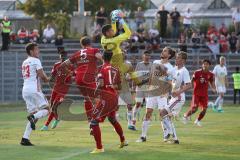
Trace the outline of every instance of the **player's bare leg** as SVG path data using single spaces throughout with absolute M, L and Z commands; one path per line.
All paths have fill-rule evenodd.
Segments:
M 183 118 L 184 119 L 182 119 L 184 124 L 188 124 L 187 123 L 189 120 L 191 115 L 195 113 L 196 111 L 197 113 L 198 107 L 199 106 L 193 106 L 195 107 L 190 107 L 188 111 L 185 113 L 184 112 Z
M 145 118 L 142 124 L 142 132 L 141 136 L 139 140 L 136 141 L 138 142 L 144 142 L 146 141 L 147 133 L 150 123 L 150 122 L 152 115 L 153 110 L 152 108 L 148 108 L 147 107 L 146 112 Z
M 198 117 L 195 121 L 194 124 L 195 124 L 200 127 L 202 126 L 200 122 L 202 120 L 206 113 L 207 109 L 207 107 L 203 107 L 205 108 L 202 108 L 201 112 L 199 113 Z

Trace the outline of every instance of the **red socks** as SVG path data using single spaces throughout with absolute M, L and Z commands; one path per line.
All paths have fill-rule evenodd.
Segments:
M 101 138 L 101 131 L 99 125 L 93 125 L 95 126 L 91 126 L 93 135 L 95 140 L 97 149 L 102 149 L 103 148 Z

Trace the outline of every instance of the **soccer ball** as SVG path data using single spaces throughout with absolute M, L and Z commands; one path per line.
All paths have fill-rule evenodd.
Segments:
M 209 103 L 208 101 L 208 108 L 213 108 L 214 107 L 214 103 L 210 101 Z
M 111 16 L 109 17 L 111 17 L 111 21 L 113 21 L 113 22 L 118 20 L 122 18 L 123 16 L 123 12 L 120 10 L 114 10 L 111 12 Z

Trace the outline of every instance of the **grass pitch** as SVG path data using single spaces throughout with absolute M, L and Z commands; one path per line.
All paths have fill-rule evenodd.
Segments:
M 193 125 L 193 121 L 197 115 L 193 116 L 189 124 L 183 125 L 180 120 L 175 122 L 179 139 L 180 139 L 180 145 L 167 144 L 162 141 L 162 133 L 158 116 L 153 117 L 149 131 L 148 138 L 146 143 L 136 143 L 135 141 L 139 138 L 141 131 L 142 117 L 145 109 L 141 110 L 140 120 L 137 123 L 138 131 L 134 132 L 127 129 L 126 122 L 124 115 L 125 107 L 120 108 L 121 118 L 120 124 L 122 124 L 126 138 L 129 142 L 129 146 L 122 149 L 118 149 L 119 140 L 117 135 L 107 120 L 101 125 L 102 131 L 102 138 L 105 150 L 105 153 L 94 155 L 88 154 L 95 146 L 93 137 L 89 135 L 89 127 L 86 121 L 61 121 L 59 125 L 56 129 L 43 132 L 38 129 L 42 126 L 44 120 L 40 120 L 37 124 L 38 130 L 33 131 L 31 137 L 31 142 L 37 146 L 31 147 L 26 147 L 19 145 L 20 140 L 24 131 L 27 120 L 26 119 L 27 114 L 24 105 L 0 105 L 0 160 L 5 160 L 9 159 L 14 160 L 91 160 L 154 160 L 176 160 L 201 160 L 205 159 L 210 160 L 240 160 L 240 122 L 239 118 L 240 112 L 240 108 L 235 106 L 225 105 L 225 113 L 214 113 L 209 109 L 202 123 L 203 127 L 200 128 Z M 78 112 L 80 103 L 79 105 L 74 105 L 73 110 Z M 182 109 L 185 111 L 187 106 Z M 154 112 L 157 116 L 157 111 Z

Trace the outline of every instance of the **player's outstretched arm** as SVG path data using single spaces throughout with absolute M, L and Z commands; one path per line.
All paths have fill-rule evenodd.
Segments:
M 124 31 L 125 32 L 116 37 L 120 42 L 124 41 L 130 38 L 131 34 L 132 34 L 130 29 L 127 24 L 123 18 L 122 17 L 119 21 L 119 22 L 123 27 Z
M 49 79 L 43 70 L 44 69 L 41 69 L 37 70 L 37 74 L 39 78 L 40 77 L 45 83 L 49 82 Z

